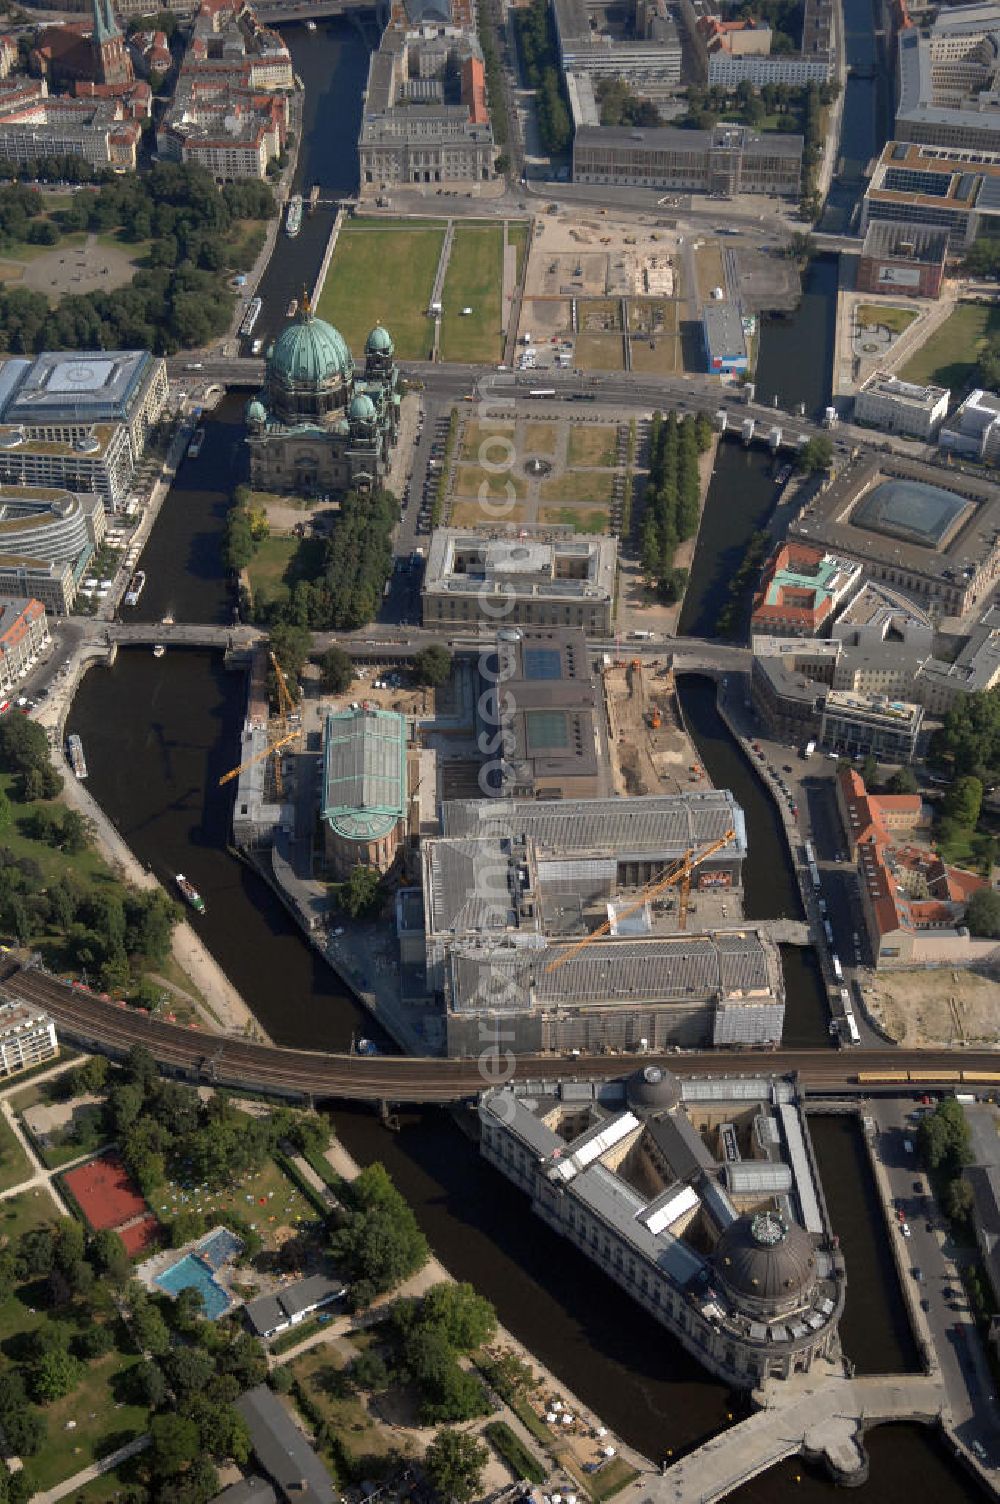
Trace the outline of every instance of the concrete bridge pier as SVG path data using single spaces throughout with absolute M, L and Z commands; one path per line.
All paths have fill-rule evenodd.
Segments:
M 863 1486 L 869 1479 L 869 1460 L 863 1441 L 862 1427 L 854 1418 L 847 1416 L 833 1416 L 820 1423 L 803 1437 L 801 1452 L 806 1460 L 815 1463 L 822 1462 L 833 1481 L 839 1486 L 851 1488 Z

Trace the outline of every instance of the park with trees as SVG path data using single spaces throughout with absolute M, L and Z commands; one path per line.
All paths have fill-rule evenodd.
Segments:
M 700 510 L 699 456 L 709 450 L 713 435 L 712 423 L 704 413 L 681 418 L 673 411 L 666 413 L 653 412 L 650 428 L 650 471 L 644 494 L 639 534 L 643 573 L 660 600 L 668 603 L 680 599 L 687 584 L 687 571 L 674 566 L 675 554 L 680 543 L 695 536 L 699 526 Z
M 130 285 L 111 290 L 66 295 L 53 305 L 45 294 L 12 283 L 0 288 L 0 350 L 18 354 L 50 349 L 147 348 L 166 355 L 206 343 L 228 331 L 235 305 L 230 276 L 250 268 L 264 240 L 263 222 L 275 216 L 276 206 L 270 186 L 248 179 L 219 187 L 209 172 L 196 163 L 155 163 L 149 172 L 137 175 L 94 169 L 80 158 L 60 158 L 25 164 L 0 163 L 4 177 L 17 173 L 31 180 L 85 184 L 66 206 L 48 213 L 40 190 L 21 181 L 0 189 L 0 250 L 19 242 L 58 245 L 63 235 L 114 234 L 123 246 L 143 248 L 141 262 Z
M 160 889 L 137 891 L 113 877 L 92 845 L 89 823 L 79 812 L 58 801 L 63 779 L 53 766 L 44 728 L 24 715 L 9 714 L 0 721 L 0 931 L 9 942 L 38 949 L 52 970 L 71 974 L 141 1001 L 144 974 L 165 964 L 170 954 L 172 930 L 180 914 L 174 902 Z

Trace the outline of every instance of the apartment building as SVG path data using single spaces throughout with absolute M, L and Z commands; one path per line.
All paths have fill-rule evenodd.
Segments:
M 0 691 L 9 696 L 51 644 L 43 602 L 34 599 L 0 597 Z
M 57 1058 L 59 1051 L 54 1022 L 48 1015 L 20 1001 L 0 1002 L 0 1076 L 6 1078 Z

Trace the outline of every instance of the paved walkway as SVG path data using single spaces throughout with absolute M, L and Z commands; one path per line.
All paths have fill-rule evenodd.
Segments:
M 644 1504 L 710 1504 L 783 1459 L 800 1453 L 812 1459 L 822 1458 L 840 1480 L 862 1481 L 868 1463 L 858 1434 L 865 1425 L 894 1420 L 935 1420 L 944 1408 L 944 1390 L 937 1379 L 920 1375 L 875 1376 L 852 1380 L 830 1372 L 774 1383 L 769 1392 L 769 1406 L 695 1450 L 645 1487 Z
M 4 1098 L 0 1103 L 0 1111 L 15 1137 L 32 1167 L 33 1173 L 31 1177 L 18 1185 L 10 1188 L 0 1195 L 0 1200 L 5 1200 L 26 1191 L 39 1187 L 45 1187 L 55 1203 L 60 1215 L 69 1216 L 69 1210 L 51 1178 L 54 1172 L 49 1170 L 40 1159 L 29 1138 L 21 1126 L 8 1100 Z
M 147 1435 L 142 1435 L 67 1479 L 55 1485 L 49 1490 L 39 1491 L 32 1495 L 32 1504 L 53 1504 L 80 1489 L 95 1479 L 112 1470 L 120 1464 L 148 1447 L 151 1438 Z

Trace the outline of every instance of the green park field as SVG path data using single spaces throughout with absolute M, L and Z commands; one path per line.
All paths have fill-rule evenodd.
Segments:
M 366 336 L 379 320 L 390 330 L 398 356 L 407 359 L 426 359 L 432 346 L 433 327 L 427 313 L 445 230 L 440 222 L 358 219 L 346 221 L 340 233 L 316 313 L 334 325 L 344 336 L 357 362 L 361 364 Z
M 501 225 L 475 225 L 456 227 L 442 295 L 443 314 L 441 344 L 442 359 L 452 361 L 479 363 L 496 362 L 502 355 L 502 319 L 503 231 Z M 471 306 L 472 314 L 463 316 L 461 310 Z

